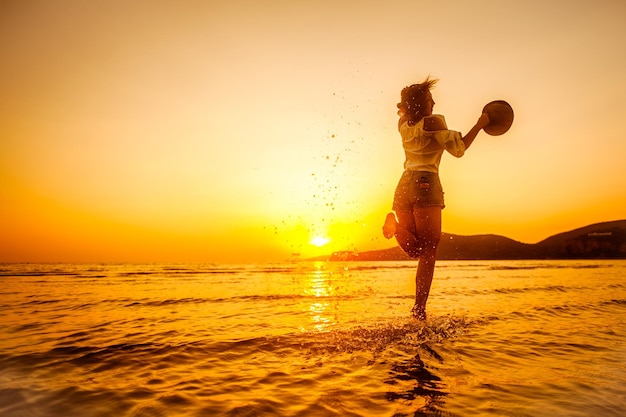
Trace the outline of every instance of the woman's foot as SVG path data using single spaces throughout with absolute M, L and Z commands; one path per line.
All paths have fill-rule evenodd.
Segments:
M 384 237 L 388 239 L 392 238 L 396 234 L 397 228 L 397 221 L 395 216 L 394 213 L 388 213 L 386 217 L 385 222 L 382 228 Z
M 421 321 L 425 321 L 426 319 L 426 312 L 424 307 L 419 306 L 415 304 L 412 309 L 411 312 L 412 316 L 417 320 Z

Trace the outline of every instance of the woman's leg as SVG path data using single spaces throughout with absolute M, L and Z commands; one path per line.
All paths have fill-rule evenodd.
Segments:
M 413 258 L 419 258 L 421 251 L 421 246 L 418 233 L 416 227 L 415 217 L 412 211 L 398 211 L 396 212 L 398 220 L 395 231 L 395 236 L 399 245 L 407 255 Z
M 413 309 L 413 313 L 417 319 L 425 319 L 425 311 L 433 276 L 438 246 L 441 236 L 441 207 L 433 206 L 432 207 L 414 208 L 413 215 L 418 245 L 421 250 L 419 262 L 416 274 L 416 284 L 415 305 Z

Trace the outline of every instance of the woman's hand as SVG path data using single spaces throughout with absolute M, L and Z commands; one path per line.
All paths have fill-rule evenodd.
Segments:
M 482 113 L 476 124 L 476 127 L 479 127 L 477 128 L 482 129 L 488 125 L 490 121 L 489 116 L 487 113 Z

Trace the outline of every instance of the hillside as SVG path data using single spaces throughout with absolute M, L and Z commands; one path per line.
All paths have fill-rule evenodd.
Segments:
M 481 235 L 465 236 L 443 233 L 438 252 L 438 260 L 492 260 L 515 259 L 626 259 L 626 220 L 619 220 L 610 222 L 598 223 L 555 235 L 534 244 L 525 244 L 500 235 Z M 363 252 L 337 252 L 322 258 L 332 261 L 379 261 L 406 260 L 410 259 L 398 246 L 387 249 Z

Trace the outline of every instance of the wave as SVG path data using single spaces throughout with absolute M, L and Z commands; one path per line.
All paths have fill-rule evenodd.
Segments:
M 79 400 L 91 407 L 108 406 L 112 398 L 125 405 L 114 415 L 172 415 L 174 406 L 199 408 L 212 415 L 235 415 L 245 409 L 254 415 L 258 413 L 268 390 L 278 390 L 293 399 L 295 394 L 302 405 L 300 410 L 319 411 L 326 415 L 345 415 L 332 406 L 320 408 L 321 399 L 338 384 L 348 384 L 342 391 L 342 409 L 368 410 L 372 404 L 383 405 L 396 401 L 424 400 L 430 410 L 441 409 L 438 399 L 447 396 L 447 388 L 430 362 L 443 363 L 439 346 L 467 332 L 477 322 L 458 316 L 433 316 L 426 322 L 401 320 L 326 331 L 291 332 L 278 335 L 216 340 L 211 335 L 195 336 L 194 340 L 175 341 L 180 335 L 172 331 L 167 339 L 151 333 L 137 336 L 134 341 L 94 344 L 99 329 L 80 331 L 59 339 L 57 345 L 40 351 L 0 354 L 0 366 L 5 376 L 17 381 L 23 380 L 34 381 L 48 380 L 57 381 L 40 390 L 41 384 L 13 384 L 9 390 L 0 389 L 0 411 L 18 416 L 17 405 L 49 410 L 61 402 L 71 404 Z M 368 389 L 371 369 L 381 369 L 382 403 Z M 253 392 L 254 401 L 227 401 L 232 391 Z M 276 415 L 294 415 L 283 411 L 290 402 L 278 404 Z M 8 396 L 21 399 L 10 404 L 1 401 Z M 207 395 L 216 395 L 213 400 L 206 402 Z M 123 383 L 124 378 L 133 381 L 130 385 Z M 154 414 L 155 410 L 163 410 L 165 414 Z
M 380 353 L 386 349 L 415 348 L 452 339 L 465 332 L 478 321 L 458 316 L 440 316 L 431 318 L 426 322 L 391 322 L 324 331 L 295 332 L 271 336 L 263 336 L 226 340 L 213 340 L 209 337 L 200 340 L 170 343 L 155 340 L 157 336 L 163 340 L 162 334 L 144 334 L 145 341 L 134 343 L 115 343 L 104 346 L 95 346 L 88 343 L 98 337 L 98 328 L 76 332 L 58 339 L 58 345 L 46 351 L 12 354 L 6 353 L 0 354 L 0 369 L 18 368 L 24 371 L 70 365 L 89 368 L 90 372 L 99 372 L 116 368 L 133 367 L 152 362 L 158 368 L 168 363 L 201 362 L 219 355 L 229 355 L 231 362 L 235 356 L 244 357 L 254 352 L 271 352 L 277 355 L 287 352 L 292 355 L 295 351 L 305 355 L 329 355 L 360 352 Z M 166 339 L 173 340 L 180 336 L 176 331 L 171 331 Z
M 569 264 L 565 262 L 561 262 L 557 263 L 543 263 L 531 265 L 491 265 L 487 268 L 492 271 L 503 270 L 526 270 L 549 269 L 591 269 L 608 268 L 612 268 L 615 266 L 612 264 Z
M 157 299 L 115 298 L 98 300 L 97 302 L 84 302 L 74 303 L 75 299 L 51 299 L 33 300 L 22 302 L 16 306 L 26 308 L 40 306 L 56 306 L 59 308 L 51 307 L 48 311 L 66 311 L 84 310 L 100 306 L 109 305 L 118 305 L 124 308 L 156 307 L 189 305 L 198 304 L 224 304 L 253 303 L 281 301 L 299 302 L 297 301 L 326 300 L 339 301 L 357 299 L 362 296 L 358 294 L 350 295 L 326 295 L 304 294 L 270 294 L 258 295 L 255 294 L 251 295 L 241 295 L 229 297 L 192 297 Z M 406 298 L 405 295 L 400 298 Z
M 415 262 L 327 262 L 301 261 L 297 263 L 257 265 L 250 264 L 234 265 L 215 265 L 193 264 L 189 266 L 175 266 L 164 264 L 106 264 L 91 268 L 89 264 L 5 264 L 5 268 L 0 268 L 0 278 L 11 277 L 66 277 L 89 278 L 144 277 L 156 276 L 160 277 L 218 275 L 227 275 L 243 273 L 250 274 L 287 274 L 318 270 L 339 271 L 361 271 L 387 269 L 402 269 L 415 267 Z
M 591 287 L 579 286 L 546 285 L 544 286 L 528 286 L 515 288 L 507 287 L 502 287 L 483 289 L 470 289 L 466 288 L 458 289 L 447 289 L 442 291 L 442 294 L 449 295 L 465 295 L 469 296 L 497 294 L 527 294 L 541 292 L 554 293 L 556 292 L 561 293 L 565 293 L 583 291 L 591 289 Z

